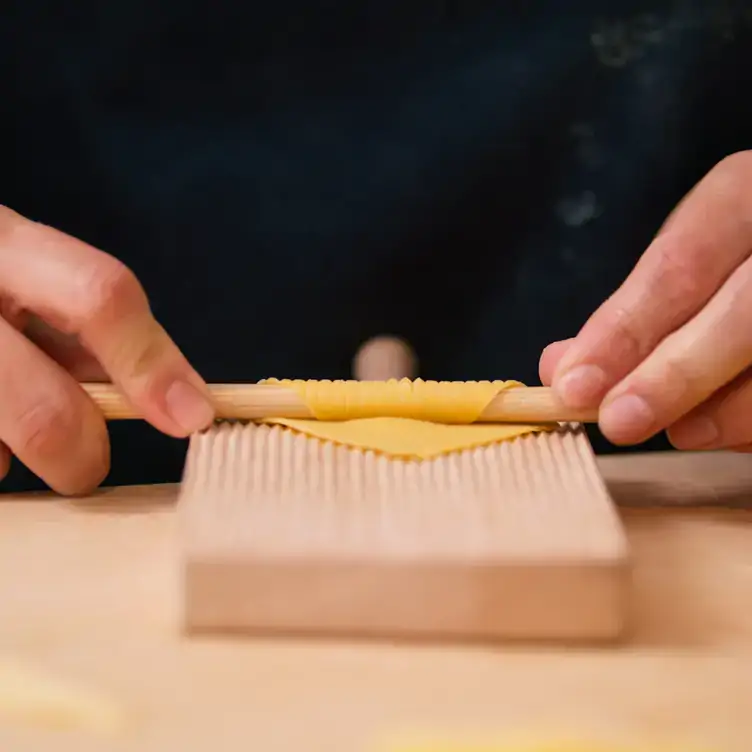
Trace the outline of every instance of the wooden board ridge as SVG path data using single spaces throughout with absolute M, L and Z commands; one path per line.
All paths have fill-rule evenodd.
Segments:
M 628 620 L 629 572 L 628 546 L 621 522 L 601 477 L 584 429 L 578 424 L 563 425 L 558 431 L 529 435 L 511 441 L 418 462 L 398 460 L 309 438 L 278 426 L 224 423 L 191 439 L 179 501 L 185 627 L 191 631 L 319 634 L 440 639 L 611 640 L 624 635 Z

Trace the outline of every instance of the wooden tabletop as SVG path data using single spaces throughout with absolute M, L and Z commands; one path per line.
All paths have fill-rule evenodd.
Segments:
M 355 752 L 384 749 L 381 741 L 414 736 L 454 740 L 526 738 L 546 741 L 577 738 L 636 742 L 646 752 L 680 749 L 688 740 L 701 750 L 748 752 L 752 749 L 752 510 L 752 460 L 751 455 L 672 453 L 601 458 L 602 470 L 622 511 L 635 556 L 635 635 L 630 645 L 609 649 L 419 647 L 358 643 L 188 639 L 179 633 L 173 486 L 109 489 L 83 500 L 62 500 L 45 494 L 0 497 L 0 716 L 0 750 L 11 752 L 113 750 L 173 752 L 251 750 L 262 752 Z M 48 727 L 48 712 L 28 710 L 35 692 L 42 694 L 30 671 L 59 684 L 58 694 L 85 692 L 74 727 L 63 731 Z

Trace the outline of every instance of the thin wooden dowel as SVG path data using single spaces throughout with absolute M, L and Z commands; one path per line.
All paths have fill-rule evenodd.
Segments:
M 314 419 L 313 415 L 294 390 L 276 385 L 256 384 L 209 384 L 218 419 L 254 420 L 271 417 L 295 419 Z M 543 387 L 505 389 L 497 395 L 480 417 L 478 422 L 546 423 L 551 422 L 597 422 L 597 410 L 579 410 L 566 407 L 558 401 L 550 388 Z M 113 385 L 101 383 L 89 383 L 81 385 L 102 411 L 107 420 L 138 419 L 142 417 Z

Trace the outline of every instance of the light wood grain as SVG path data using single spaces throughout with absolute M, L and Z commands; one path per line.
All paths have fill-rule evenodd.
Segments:
M 227 423 L 191 438 L 181 492 L 183 580 L 186 622 L 194 630 L 359 635 L 396 639 L 595 642 L 623 639 L 629 630 L 630 560 L 622 524 L 601 478 L 585 431 L 579 423 L 416 463 L 321 441 L 279 426 Z
M 115 738 L 102 739 L 73 731 L 59 734 L 0 725 L 0 750 L 11 752 L 156 752 L 253 749 L 275 752 L 375 750 L 377 740 L 405 731 L 426 731 L 441 735 L 535 736 L 546 739 L 569 735 L 641 742 L 640 752 L 679 750 L 687 740 L 714 752 L 748 752 L 752 747 L 752 512 L 743 509 L 691 508 L 702 503 L 752 504 L 749 456 L 669 455 L 601 458 L 603 473 L 620 502 L 634 556 L 637 617 L 634 643 L 620 649 L 588 650 L 432 647 L 424 648 L 338 642 L 189 640 L 180 635 L 176 561 L 177 519 L 174 512 L 175 486 L 105 490 L 87 499 L 69 501 L 42 494 L 0 498 L 0 653 L 62 678 L 81 683 L 121 703 L 129 718 L 127 728 Z M 672 498 L 669 484 L 680 478 L 682 495 Z M 677 505 L 673 508 L 635 509 L 656 503 Z
M 216 410 L 217 419 L 256 420 L 271 417 L 294 419 L 314 419 L 313 415 L 294 390 L 273 384 L 210 384 L 209 388 Z M 596 422 L 597 411 L 568 408 L 560 403 L 549 388 L 543 387 L 505 389 L 488 405 L 477 422 L 543 423 L 556 422 Z M 81 385 L 101 410 L 107 420 L 138 419 L 142 416 L 113 385 L 101 383 L 86 383 Z M 383 417 L 399 416 L 401 412 L 384 410 Z

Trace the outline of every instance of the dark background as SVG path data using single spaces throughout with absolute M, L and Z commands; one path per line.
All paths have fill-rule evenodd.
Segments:
M 0 203 L 97 245 L 127 262 L 143 281 L 158 316 L 207 381 L 253 381 L 264 377 L 347 378 L 356 347 L 372 336 L 389 332 L 405 337 L 417 351 L 423 379 L 515 379 L 536 384 L 539 353 L 548 342 L 573 335 L 596 307 L 620 284 L 676 202 L 724 155 L 750 147 L 752 132 L 752 4 L 745 2 L 509 2 L 505 0 L 296 0 L 279 4 L 218 0 L 86 0 L 65 4 L 44 0 L 10 0 L 0 12 Z M 140 423 L 113 424 L 113 468 L 108 484 L 177 480 L 186 447 Z M 17 466 L 2 488 L 34 487 L 38 482 Z M 597 452 L 614 449 L 593 434 Z M 668 446 L 662 437 L 639 450 Z

